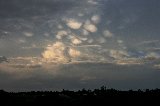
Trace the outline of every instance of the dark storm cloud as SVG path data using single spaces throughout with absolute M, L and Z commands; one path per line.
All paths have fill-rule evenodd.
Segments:
M 44 0 L 46 1 L 42 0 L 1 0 L 0 3 L 0 14 L 1 18 L 18 18 L 22 17 L 23 18 L 33 16 L 42 16 L 48 14 L 56 14 L 57 12 L 60 13 L 58 12 L 63 12 L 69 9 L 73 8 L 73 7 L 78 5 L 78 3 L 72 0 L 67 1 L 63 0 Z

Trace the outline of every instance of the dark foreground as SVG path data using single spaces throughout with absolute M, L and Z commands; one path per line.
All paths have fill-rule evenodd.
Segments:
M 37 105 L 54 106 L 61 106 L 59 105 L 66 106 L 91 106 L 95 105 L 99 106 L 103 105 L 105 106 L 114 104 L 119 105 L 129 105 L 127 106 L 133 105 L 148 104 L 152 105 L 156 105 L 160 104 L 160 89 L 150 90 L 143 90 L 131 91 L 133 90 L 125 91 L 120 91 L 113 89 L 106 89 L 105 87 L 101 87 L 101 89 L 96 89 L 92 91 L 90 90 L 85 90 L 85 89 L 77 91 L 72 91 L 64 90 L 60 92 L 56 91 L 40 91 L 34 92 L 36 91 L 28 92 L 22 92 L 16 93 L 10 92 L 6 92 L 2 90 L 0 92 L 0 103 L 4 105 L 0 105 L 2 106 L 12 106 L 10 105 L 21 106 Z

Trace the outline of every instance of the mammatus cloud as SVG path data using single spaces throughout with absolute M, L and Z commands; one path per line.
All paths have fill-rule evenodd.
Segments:
M 110 38 L 114 36 L 113 35 L 109 30 L 104 30 L 103 33 L 104 37 Z
M 46 51 L 43 52 L 42 55 L 45 59 L 52 60 L 52 59 L 55 60 L 62 62 L 65 62 L 67 60 L 65 54 L 64 53 L 65 49 L 65 45 L 61 42 L 56 42 L 51 46 L 46 48 Z
M 60 30 L 59 32 L 58 30 L 56 37 L 57 39 L 61 39 L 65 36 L 68 35 L 68 32 L 64 30 Z
M 71 41 L 74 45 L 77 45 L 82 43 L 82 41 L 76 38 L 72 38 Z
M 84 29 L 88 31 L 93 33 L 97 32 L 98 28 L 88 20 L 87 20 L 84 25 L 84 27 L 83 25 Z
M 82 23 L 77 21 L 74 19 L 67 19 L 66 21 L 66 25 L 72 29 L 79 29 L 82 25 Z
M 100 16 L 98 15 L 94 15 L 91 17 L 91 21 L 93 21 L 93 23 L 98 24 L 100 21 Z

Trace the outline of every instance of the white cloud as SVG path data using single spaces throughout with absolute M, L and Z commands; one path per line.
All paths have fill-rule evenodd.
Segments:
M 65 36 L 68 35 L 68 32 L 64 30 L 60 30 L 62 31 L 58 31 L 56 37 L 58 39 L 63 39 L 61 38 Z
M 98 31 L 96 30 L 98 30 L 96 26 L 89 21 L 86 21 L 84 25 L 84 29 L 88 31 L 94 33 Z
M 73 44 L 77 45 L 82 43 L 82 41 L 76 38 L 72 38 L 71 41 Z
M 67 61 L 67 59 L 64 54 L 65 46 L 62 42 L 56 42 L 51 46 L 46 48 L 46 49 L 42 54 L 43 58 L 46 59 L 51 60 L 55 60 L 63 62 Z
M 73 19 L 70 19 L 66 20 L 66 25 L 72 29 L 79 29 L 82 25 L 82 23 L 77 21 L 78 20 Z
M 113 35 L 109 30 L 107 30 L 103 31 L 104 38 L 105 37 L 109 38 L 113 37 Z
M 123 40 L 117 40 L 118 43 L 121 44 L 123 43 Z
M 19 38 L 18 43 L 26 43 L 26 40 L 24 39 L 20 39 Z
M 100 16 L 98 15 L 93 15 L 91 18 L 91 20 L 94 22 L 92 23 L 98 24 L 100 21 Z
M 32 37 L 34 34 L 31 32 L 24 32 L 24 35 L 27 37 Z
M 69 55 L 74 58 L 75 58 L 81 55 L 81 52 L 75 49 L 71 48 L 69 50 Z

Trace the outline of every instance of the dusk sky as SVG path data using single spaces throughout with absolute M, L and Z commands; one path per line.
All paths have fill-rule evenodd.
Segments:
M 65 89 L 76 90 L 84 88 L 91 89 L 98 88 L 104 85 L 109 88 L 113 88 L 122 90 L 135 89 L 149 89 L 160 88 L 160 10 L 160 0 L 0 0 L 0 88 L 9 91 L 20 91 L 43 90 L 60 90 Z

